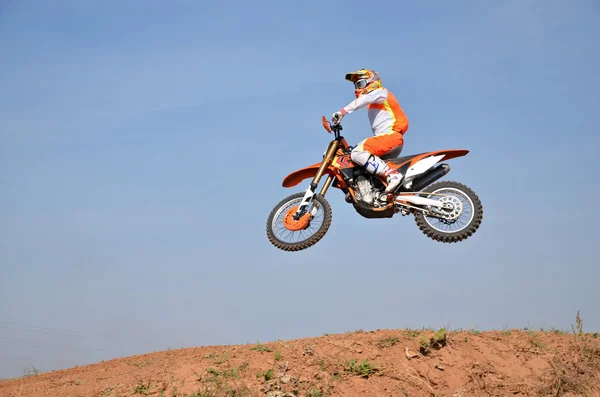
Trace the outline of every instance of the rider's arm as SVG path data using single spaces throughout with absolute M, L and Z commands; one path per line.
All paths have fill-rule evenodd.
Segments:
M 383 89 L 378 89 L 364 95 L 362 95 L 340 110 L 343 115 L 350 113 L 372 103 L 383 103 L 387 98 L 387 90 Z

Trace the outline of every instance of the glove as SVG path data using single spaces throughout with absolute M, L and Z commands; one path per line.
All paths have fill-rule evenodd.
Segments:
M 338 111 L 334 113 L 332 117 L 332 120 L 334 124 L 335 125 L 339 124 L 344 116 L 341 111 Z

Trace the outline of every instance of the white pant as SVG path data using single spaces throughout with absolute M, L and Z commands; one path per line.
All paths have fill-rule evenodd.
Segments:
M 386 171 L 388 167 L 384 160 L 394 158 L 399 156 L 403 148 L 403 144 L 392 149 L 380 157 L 376 156 L 365 150 L 360 150 L 358 145 L 351 151 L 351 158 L 354 163 L 364 166 L 367 171 L 373 174 L 382 175 Z

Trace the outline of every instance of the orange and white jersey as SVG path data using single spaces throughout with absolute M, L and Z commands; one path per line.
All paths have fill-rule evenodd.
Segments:
M 408 120 L 394 95 L 385 88 L 379 88 L 360 96 L 345 107 L 341 109 L 342 114 L 351 113 L 365 106 L 368 106 L 368 115 L 374 135 L 378 135 L 394 131 L 404 134 L 408 128 Z

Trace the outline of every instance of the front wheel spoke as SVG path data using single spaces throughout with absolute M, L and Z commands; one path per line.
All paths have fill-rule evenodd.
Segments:
M 286 229 L 285 231 L 288 233 L 285 235 L 290 237 L 294 235 L 292 234 L 295 232 L 291 231 L 290 231 Z M 283 238 L 283 235 L 282 236 Z

